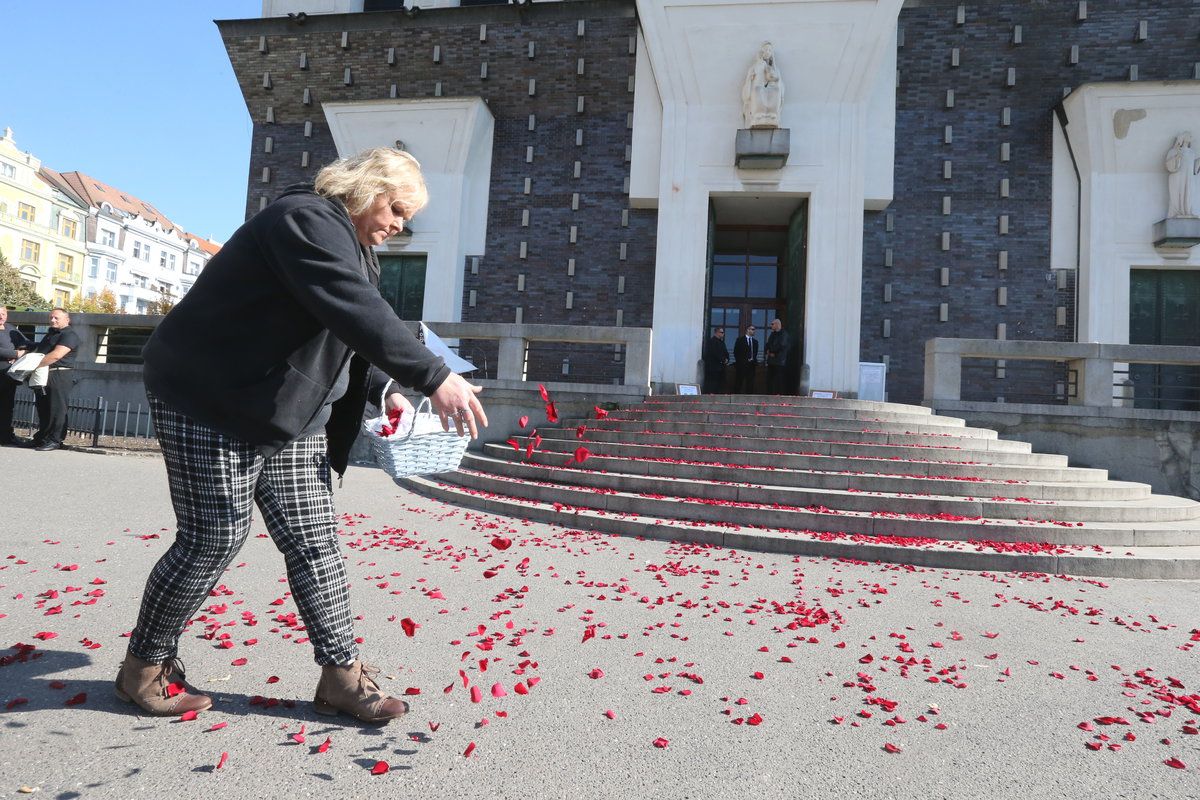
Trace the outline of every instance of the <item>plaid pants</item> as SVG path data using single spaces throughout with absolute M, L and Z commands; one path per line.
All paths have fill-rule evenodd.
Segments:
M 320 666 L 353 663 L 358 656 L 350 610 L 347 577 L 335 531 L 330 468 L 326 456 L 326 437 L 323 433 L 299 439 L 271 458 L 265 458 L 254 446 L 204 426 L 150 396 L 151 411 L 167 469 L 172 502 L 178 520 L 176 540 L 151 571 L 143 596 L 138 621 L 129 645 L 132 654 L 155 664 L 176 657 L 179 639 L 188 620 L 194 616 L 248 537 L 254 503 L 258 506 L 275 545 L 284 555 L 289 584 Z

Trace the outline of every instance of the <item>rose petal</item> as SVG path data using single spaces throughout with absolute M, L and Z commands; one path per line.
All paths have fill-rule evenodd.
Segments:
M 385 761 L 380 760 L 375 762 L 370 771 L 372 775 L 379 775 L 386 774 L 390 769 L 390 765 Z
M 404 632 L 407 637 L 413 637 L 419 625 L 410 618 L 407 617 L 401 620 L 401 625 Z
M 477 703 L 481 702 L 482 698 L 482 694 L 481 689 L 477 686 L 472 686 L 470 693 L 472 703 Z
M 522 415 L 518 420 L 519 427 L 523 429 L 528 426 L 529 419 L 528 415 Z
M 181 722 L 192 721 L 198 718 L 198 712 L 194 710 L 189 710 L 180 715 L 179 720 Z
M 653 740 L 653 746 L 657 748 L 662 749 L 666 748 L 669 744 L 669 740 L 663 737 L 659 737 Z
M 463 753 L 463 757 L 470 757 L 477 745 L 473 741 L 468 744 Z
M 494 548 L 501 551 L 506 550 L 512 545 L 512 540 L 506 537 L 496 536 L 490 541 L 490 545 Z
M 882 746 L 884 750 L 889 753 L 893 753 L 893 754 L 902 752 L 902 749 L 898 746 L 892 743 L 886 743 Z
M 222 752 L 214 769 L 221 769 L 226 763 L 228 759 L 228 752 Z

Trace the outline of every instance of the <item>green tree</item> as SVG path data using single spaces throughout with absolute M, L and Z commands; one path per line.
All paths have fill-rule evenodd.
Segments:
M 166 315 L 173 307 L 175 302 L 175 298 L 167 288 L 160 285 L 157 288 L 159 298 L 147 304 L 146 314 L 151 315 Z
M 42 297 L 23 279 L 18 270 L 9 263 L 3 253 L 0 251 L 0 303 L 14 310 L 48 310 L 53 306 L 50 301 Z

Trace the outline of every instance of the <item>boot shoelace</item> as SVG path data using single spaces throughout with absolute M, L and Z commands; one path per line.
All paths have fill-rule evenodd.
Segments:
M 178 684 L 186 693 L 187 688 L 186 683 L 186 671 L 183 663 L 180 658 L 176 657 L 167 661 L 162 664 L 157 678 L 163 697 L 168 698 L 172 696 L 169 688 L 171 684 L 176 682 L 169 679 L 174 675 L 178 675 Z

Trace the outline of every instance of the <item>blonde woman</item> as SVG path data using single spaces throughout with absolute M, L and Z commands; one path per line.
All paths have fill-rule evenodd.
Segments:
M 116 679 L 117 696 L 156 716 L 210 708 L 212 700 L 186 683 L 177 652 L 180 635 L 247 538 L 253 506 L 257 504 L 275 544 L 284 556 L 289 584 L 322 670 L 314 702 L 318 713 L 346 712 L 366 722 L 382 723 L 408 712 L 407 703 L 382 691 L 360 659 L 354 636 L 345 571 L 335 531 L 331 472 L 344 473 L 368 397 L 379 397 L 390 380 L 428 395 L 446 427 L 452 419 L 459 435 L 477 436 L 477 426 L 488 422 L 473 387 L 417 341 L 378 292 L 379 265 L 372 248 L 397 233 L 429 200 L 419 165 L 408 153 L 380 147 L 324 167 L 311 187 L 293 187 L 245 223 L 208 264 L 188 294 L 167 315 L 144 348 L 144 376 L 177 519 L 177 538 L 149 575 L 126 657 Z M 388 391 L 388 408 L 412 409 L 401 393 Z

